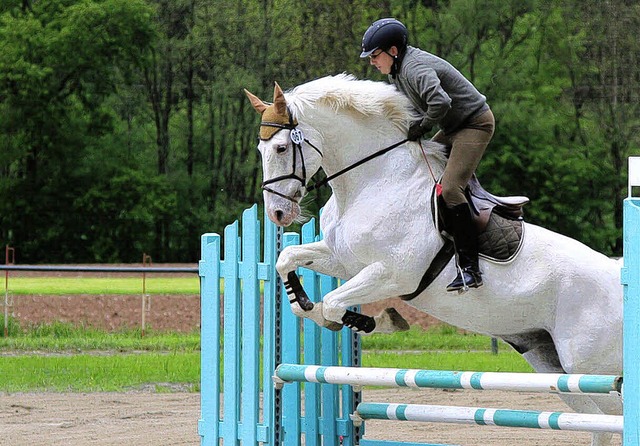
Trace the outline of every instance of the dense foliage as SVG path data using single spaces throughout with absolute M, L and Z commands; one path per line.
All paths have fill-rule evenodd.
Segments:
M 527 220 L 578 239 L 607 254 L 621 254 L 621 206 L 626 184 L 626 156 L 639 152 L 640 43 L 634 34 L 640 24 L 640 4 L 622 1 L 478 0 L 385 0 L 4 0 L 0 6 L 0 243 L 15 246 L 18 262 L 90 262 L 139 261 L 144 251 L 156 261 L 196 261 L 201 233 L 221 230 L 251 204 L 260 201 L 260 160 L 255 149 L 258 118 L 242 94 L 243 87 L 268 99 L 275 79 L 286 89 L 317 77 L 347 71 L 363 78 L 383 79 L 358 57 L 361 34 L 373 20 L 393 15 L 408 24 L 412 44 L 449 59 L 486 94 L 497 118 L 497 132 L 478 171 L 482 182 L 492 193 L 528 195 Z M 327 197 L 325 192 L 308 200 L 310 210 L 315 211 Z

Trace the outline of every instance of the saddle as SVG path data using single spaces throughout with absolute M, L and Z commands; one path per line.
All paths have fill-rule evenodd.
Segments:
M 465 191 L 466 197 L 472 211 L 472 217 L 477 228 L 479 256 L 492 261 L 504 263 L 509 262 L 514 259 L 520 250 L 524 236 L 524 217 L 523 206 L 530 200 L 523 196 L 499 197 L 490 193 L 483 188 L 474 173 Z M 436 184 L 433 189 L 432 212 L 437 229 L 445 239 L 445 243 L 435 257 L 425 272 L 416 290 L 412 293 L 400 296 L 402 300 L 408 301 L 420 294 L 440 273 L 455 254 L 455 250 L 452 238 L 447 231 L 446 223 L 438 210 L 440 206 L 445 206 L 444 202 L 438 194 L 439 184 Z
M 484 189 L 474 173 L 465 191 L 466 197 L 472 211 L 472 217 L 477 229 L 479 255 L 487 259 L 499 262 L 507 262 L 512 260 L 519 251 L 523 238 L 523 227 L 524 215 L 523 206 L 529 202 L 528 197 L 520 196 L 501 197 L 493 195 Z M 436 185 L 432 202 L 437 207 L 432 210 L 438 231 L 447 239 L 452 239 L 447 230 L 446 222 L 442 218 L 442 213 L 438 212 L 438 208 L 445 205 L 442 199 L 437 193 Z
M 474 217 L 479 233 L 487 229 L 491 216 L 493 212 L 509 220 L 522 221 L 524 217 L 523 206 L 530 201 L 528 197 L 522 196 L 499 197 L 492 194 L 485 190 L 481 185 L 475 174 L 474 174 L 471 179 L 466 190 L 466 194 L 473 211 Z

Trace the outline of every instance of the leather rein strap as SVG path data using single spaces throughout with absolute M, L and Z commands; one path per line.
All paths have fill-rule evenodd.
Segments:
M 332 175 L 329 176 L 318 182 L 307 187 L 307 191 L 311 191 L 319 188 L 327 184 L 332 180 L 365 163 L 377 157 L 381 156 L 407 142 L 409 139 L 405 139 L 400 141 L 378 151 L 362 159 Z

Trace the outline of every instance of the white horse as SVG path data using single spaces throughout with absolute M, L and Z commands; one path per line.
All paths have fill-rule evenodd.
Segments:
M 323 241 L 285 248 L 279 257 L 276 268 L 286 284 L 293 312 L 328 328 L 345 325 L 363 328 L 348 307 L 414 293 L 427 267 L 444 243 L 431 212 L 432 190 L 446 163 L 440 146 L 425 142 L 426 159 L 418 142 L 407 142 L 340 175 L 340 171 L 405 138 L 409 121 L 415 118 L 405 97 L 386 83 L 357 80 L 348 74 L 322 78 L 296 87 L 285 95 L 276 83 L 273 104 L 266 103 L 246 91 L 255 109 L 262 114 L 260 152 L 262 156 L 265 208 L 271 221 L 285 227 L 300 217 L 300 201 L 307 191 L 309 178 L 322 167 L 328 177 L 339 174 L 329 182 L 333 192 L 320 219 Z M 524 223 L 524 239 L 519 252 L 511 262 L 501 263 L 480 259 L 485 285 L 461 295 L 444 291 L 447 284 L 456 274 L 454 259 L 425 290 L 408 302 L 417 309 L 460 328 L 500 338 L 511 344 L 537 372 L 622 374 L 622 305 L 621 264 L 577 241 L 532 224 Z M 297 267 L 304 267 L 348 281 L 314 305 L 306 301 L 295 273 Z M 562 395 L 563 399 L 575 410 L 588 413 L 621 414 L 621 400 L 615 396 Z M 369 320 L 366 331 L 390 331 L 404 327 L 391 310 Z M 610 445 L 611 434 L 593 434 L 592 446 Z

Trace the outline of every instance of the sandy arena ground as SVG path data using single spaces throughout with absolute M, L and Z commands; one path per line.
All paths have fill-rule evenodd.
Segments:
M 59 446 L 112 445 L 145 446 L 200 445 L 200 438 L 197 432 L 197 421 L 199 417 L 199 394 L 178 393 L 166 394 L 142 393 L 97 393 L 83 394 L 28 393 L 24 394 L 0 394 L 0 444 L 16 446 Z M 589 446 L 591 436 L 586 433 L 529 429 L 512 429 L 482 426 L 404 422 L 368 421 L 366 430 L 368 438 L 479 446 Z M 393 389 L 389 390 L 364 390 L 364 401 L 448 404 L 466 406 L 515 408 L 538 410 L 568 410 L 556 395 L 501 392 L 479 392 Z M 620 436 L 615 436 L 614 445 L 621 445 Z

